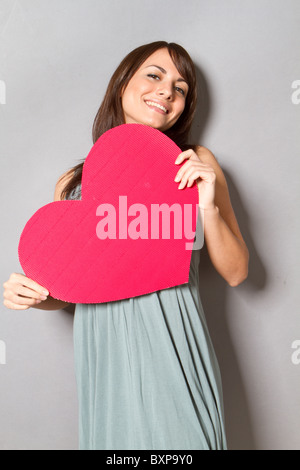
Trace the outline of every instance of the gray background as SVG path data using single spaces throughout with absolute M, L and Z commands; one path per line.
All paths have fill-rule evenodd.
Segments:
M 196 63 L 202 92 L 191 141 L 207 146 L 215 154 L 227 177 L 233 205 L 251 255 L 249 279 L 237 288 L 230 288 L 213 269 L 203 248 L 200 278 L 201 296 L 220 364 L 223 380 L 228 440 L 230 449 L 300 449 L 300 366 L 292 361 L 292 343 L 300 338 L 299 302 L 299 210 L 299 139 L 300 99 L 292 101 L 293 82 L 300 79 L 300 0 L 151 0 L 0 0 L 0 79 L 6 87 L 6 96 L 0 99 L 1 193 L 1 283 L 14 271 L 20 272 L 17 251 L 19 237 L 26 222 L 39 207 L 53 200 L 54 186 L 60 175 L 87 155 L 92 145 L 91 127 L 111 75 L 125 54 L 141 44 L 161 39 L 180 43 L 188 50 Z M 32 309 L 24 312 L 8 310 L 2 305 L 0 309 L 0 340 L 6 345 L 6 364 L 0 364 L 0 449 L 77 449 L 77 401 L 73 362 L 72 313 L 64 311 L 46 312 Z

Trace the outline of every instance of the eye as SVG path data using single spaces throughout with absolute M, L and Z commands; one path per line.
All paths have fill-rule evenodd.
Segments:
M 154 79 L 159 79 L 160 77 L 158 75 L 154 74 L 148 74 L 147 76 Z
M 184 96 L 185 96 L 185 91 L 181 88 L 179 87 L 175 87 L 176 91 L 177 91 Z

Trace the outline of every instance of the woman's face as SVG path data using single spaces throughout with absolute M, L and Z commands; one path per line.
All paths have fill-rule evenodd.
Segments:
M 122 105 L 125 119 L 125 123 L 138 123 L 148 125 L 161 131 L 165 131 L 174 125 L 184 110 L 186 97 L 188 92 L 188 84 L 180 75 L 169 54 L 168 49 L 159 49 L 148 58 L 136 72 L 129 82 L 122 96 Z

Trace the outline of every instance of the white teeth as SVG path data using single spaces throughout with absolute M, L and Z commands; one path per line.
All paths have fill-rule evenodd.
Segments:
M 153 106 L 155 106 L 162 110 L 166 113 L 167 113 L 167 109 L 164 106 L 160 105 L 157 103 L 149 101 L 146 101 L 146 104 Z

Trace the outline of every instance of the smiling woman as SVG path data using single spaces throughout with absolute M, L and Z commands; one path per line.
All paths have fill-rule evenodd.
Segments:
M 139 117 L 133 109 L 128 109 L 130 101 L 135 99 L 130 96 L 131 82 L 136 80 L 135 74 L 142 75 L 147 83 L 159 82 L 163 76 L 168 73 L 167 64 L 170 68 L 169 74 L 166 78 L 165 83 L 172 78 L 178 79 L 179 87 L 175 81 L 176 89 L 180 88 L 185 95 L 181 103 L 182 110 L 176 122 L 171 123 L 168 115 L 169 124 L 163 132 L 182 149 L 187 146 L 190 131 L 196 110 L 197 98 L 197 92 L 196 73 L 194 64 L 186 50 L 181 46 L 175 43 L 168 43 L 163 40 L 140 46 L 129 53 L 121 62 L 112 76 L 109 83 L 103 100 L 95 118 L 92 131 L 94 144 L 107 130 L 127 122 L 131 119 L 135 122 L 135 117 L 143 120 L 147 103 L 139 103 Z M 68 197 L 77 187 L 81 182 L 83 162 L 77 165 L 63 177 L 63 182 L 58 186 L 57 195 L 61 191 L 61 198 Z M 167 99 L 160 96 L 151 100 L 168 108 L 167 100 L 171 102 L 172 98 Z M 128 95 L 127 119 L 124 108 L 124 93 L 127 100 L 127 91 Z M 163 123 L 153 122 L 157 126 Z M 165 65 L 163 58 L 167 61 Z M 156 57 L 159 63 L 155 62 Z M 178 107 L 178 100 L 176 106 Z
M 127 299 L 98 304 L 77 304 L 75 309 L 74 338 L 76 373 L 78 388 L 80 449 L 189 450 L 227 449 L 224 421 L 221 378 L 217 361 L 207 326 L 199 294 L 199 250 L 193 249 L 188 283 Z M 224 279 L 232 286 L 238 285 L 247 277 L 248 251 L 238 226 L 231 204 L 225 177 L 213 154 L 205 147 L 188 145 L 188 137 L 196 107 L 197 92 L 195 68 L 189 55 L 180 45 L 159 41 L 139 47 L 125 57 L 111 78 L 105 96 L 94 121 L 93 132 L 94 143 L 108 130 L 121 124 L 136 123 L 152 127 L 166 134 L 183 150 L 173 163 L 179 167 L 174 182 L 180 191 L 197 184 L 200 206 L 205 215 L 204 238 L 212 264 Z M 64 304 L 48 297 L 43 288 L 21 274 L 14 274 L 4 285 L 5 305 L 9 308 L 25 309 L 31 307 L 46 309 L 62 308 Z M 82 162 L 64 175 L 56 185 L 55 200 L 81 199 Z M 106 272 L 99 272 L 99 284 L 105 276 Z M 164 185 L 165 175 L 160 173 L 161 185 Z M 179 262 L 176 269 L 183 270 Z M 157 259 L 157 271 L 161 260 Z
M 185 98 L 189 89 L 187 81 L 179 75 L 178 71 L 174 63 L 169 54 L 168 49 L 164 48 L 157 51 L 150 56 L 138 70 L 128 84 L 123 93 L 122 104 L 126 123 L 142 123 L 160 130 L 163 132 L 171 128 L 178 120 L 185 108 Z

